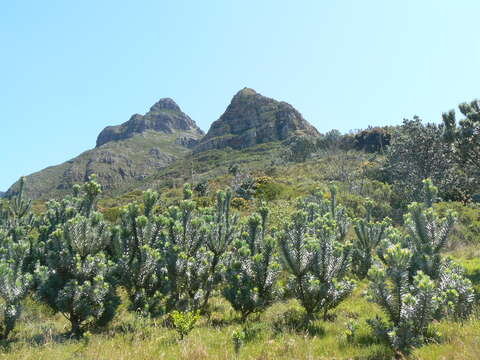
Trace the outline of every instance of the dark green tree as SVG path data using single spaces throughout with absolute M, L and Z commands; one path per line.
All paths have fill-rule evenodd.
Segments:
M 393 132 L 391 142 L 386 153 L 386 159 L 384 168 L 385 180 L 392 185 L 396 199 L 396 206 L 403 209 L 412 202 L 422 200 L 422 181 L 429 178 L 439 187 L 439 195 L 445 199 L 459 199 L 464 188 L 462 175 L 456 169 L 451 150 L 449 145 L 442 141 L 444 126 L 430 123 L 424 124 L 417 116 L 412 120 L 404 120 L 403 125 Z
M 464 118 L 457 123 L 454 109 L 448 112 L 443 114 L 444 132 L 444 139 L 451 145 L 455 159 L 466 176 L 471 189 L 478 191 L 479 187 L 480 167 L 480 100 L 474 100 L 469 103 L 463 103 L 459 105 L 459 109 Z

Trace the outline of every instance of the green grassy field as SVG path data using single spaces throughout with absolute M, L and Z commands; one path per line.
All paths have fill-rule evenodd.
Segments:
M 70 340 L 65 335 L 68 328 L 67 321 L 60 315 L 52 315 L 48 309 L 30 299 L 26 301 L 26 308 L 15 334 L 0 354 L 0 359 L 126 359 L 130 360 L 157 359 L 388 359 L 396 357 L 390 349 L 375 339 L 364 320 L 381 313 L 376 305 L 368 302 L 363 295 L 367 284 L 361 283 L 352 296 L 338 307 L 328 321 L 317 321 L 306 330 L 295 330 L 285 319 L 291 318 L 291 314 L 299 311 L 299 305 L 294 301 L 276 303 L 257 319 L 252 318 L 247 325 L 249 335 L 237 356 L 234 350 L 232 339 L 233 332 L 242 327 L 228 303 L 220 298 L 212 299 L 212 313 L 209 319 L 203 316 L 196 328 L 182 341 L 173 329 L 163 325 L 161 319 L 147 321 L 127 311 L 124 304 L 113 322 L 99 333 L 87 335 L 83 340 Z M 434 325 L 441 335 L 437 343 L 431 343 L 413 351 L 409 358 L 416 359 L 477 359 L 480 352 L 480 316 L 476 312 L 471 318 L 463 323 L 443 321 Z M 346 322 L 354 320 L 359 326 L 352 339 L 348 340 L 345 334 Z

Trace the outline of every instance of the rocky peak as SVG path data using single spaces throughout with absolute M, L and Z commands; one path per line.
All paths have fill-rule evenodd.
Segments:
M 241 101 L 243 98 L 251 96 L 259 95 L 255 90 L 247 87 L 244 87 L 244 88 L 237 92 L 232 99 L 232 103 L 237 101 Z
M 177 112 L 181 112 L 180 108 L 173 99 L 169 98 L 162 98 L 157 102 L 150 108 L 150 112 L 158 112 L 164 110 L 169 110 Z
M 149 111 L 145 115 L 135 114 L 126 122 L 117 126 L 108 126 L 98 135 L 96 146 L 98 147 L 112 141 L 124 140 L 133 136 L 136 134 L 151 130 L 168 134 L 172 134 L 178 132 L 191 132 L 195 137 L 199 137 L 203 135 L 202 131 L 191 118 L 182 111 L 172 98 L 162 98 L 151 107 Z
M 228 146 L 234 148 L 239 149 L 273 141 L 285 140 L 293 135 L 319 136 L 318 131 L 302 117 L 300 113 L 290 104 L 266 97 L 249 88 L 244 88 L 235 95 L 223 115 L 213 123 L 207 134 L 195 149 L 196 152 L 212 149 L 220 149 Z

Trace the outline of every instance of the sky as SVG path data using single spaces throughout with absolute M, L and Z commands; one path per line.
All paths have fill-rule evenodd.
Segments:
M 78 1 L 2 1 L 0 8 L 0 190 L 4 191 L 19 177 L 65 161 L 94 146 L 98 134 L 105 126 L 125 123 L 133 113 L 144 113 L 161 97 L 171 97 L 204 130 L 222 114 L 234 94 L 244 87 L 251 87 L 263 95 L 292 103 L 321 133 L 336 128 L 343 132 L 373 125 L 393 125 L 417 115 L 429 122 L 441 122 L 441 113 L 480 96 L 480 43 L 478 19 L 480 4 L 478 0 L 350 1 L 294 0 L 191 1 L 173 0 L 86 0 Z

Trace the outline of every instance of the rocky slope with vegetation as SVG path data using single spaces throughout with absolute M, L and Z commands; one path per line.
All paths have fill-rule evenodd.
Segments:
M 25 192 L 33 199 L 43 199 L 62 196 L 76 183 L 84 181 L 95 172 L 106 194 L 116 194 L 139 187 L 144 188 L 156 183 L 157 179 L 176 178 L 176 168 L 189 169 L 192 173 L 194 162 L 199 169 L 212 157 L 218 156 L 214 150 L 224 151 L 250 149 L 260 149 L 263 157 L 274 158 L 278 152 L 271 153 L 266 149 L 275 148 L 283 141 L 288 148 L 288 142 L 298 138 L 318 138 L 319 133 L 292 105 L 263 96 L 250 88 L 244 88 L 235 95 L 223 115 L 213 123 L 205 137 L 203 132 L 189 116 L 182 112 L 179 106 L 170 98 L 162 99 L 152 106 L 145 115 L 134 114 L 128 121 L 120 125 L 106 127 L 98 136 L 95 148 L 87 151 L 77 157 L 59 165 L 50 167 L 28 176 Z M 13 196 L 18 190 L 18 182 L 7 191 L 7 196 Z M 250 162 L 250 156 L 243 157 L 246 162 Z M 222 165 L 228 165 L 225 160 Z
M 194 152 L 199 152 L 212 149 L 222 149 L 228 147 L 235 149 L 241 149 L 268 142 L 284 140 L 294 135 L 319 136 L 318 131 L 309 123 L 303 117 L 294 107 L 287 103 L 278 101 L 264 96 L 249 88 L 244 88 L 236 94 L 222 116 L 212 124 L 206 135 L 195 148 Z
M 39 199 L 62 196 L 72 189 L 73 184 L 85 181 L 92 174 L 96 174 L 99 181 L 107 192 L 121 191 L 124 187 L 133 186 L 186 154 L 193 145 L 202 137 L 203 133 L 191 118 L 186 115 L 172 99 L 166 98 L 159 101 L 144 115 L 135 114 L 126 122 L 118 126 L 110 126 L 106 128 L 99 134 L 96 147 L 60 165 L 52 166 L 31 175 L 27 176 L 26 194 L 32 198 Z M 18 189 L 18 182 L 7 191 L 7 196 L 13 195 Z

